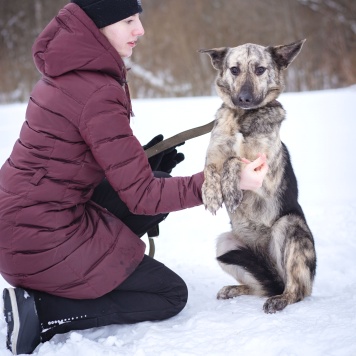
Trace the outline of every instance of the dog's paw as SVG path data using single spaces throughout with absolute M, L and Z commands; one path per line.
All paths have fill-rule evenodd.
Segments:
M 228 193 L 224 191 L 223 192 L 223 198 L 226 209 L 231 213 L 235 213 L 243 198 L 243 194 L 242 190 L 238 189 Z
M 205 208 L 215 215 L 217 210 L 222 206 L 223 201 L 221 191 L 220 189 L 216 189 L 214 185 L 212 186 L 210 185 L 205 181 L 202 187 L 202 197 Z
M 222 206 L 223 200 L 221 189 L 220 176 L 216 169 L 213 165 L 207 166 L 204 172 L 205 178 L 202 188 L 202 198 L 205 208 L 211 212 L 212 214 L 216 214 L 216 211 Z
M 250 290 L 248 286 L 244 285 L 231 285 L 221 288 L 217 295 L 217 299 L 230 299 L 239 296 L 244 295 L 248 295 L 250 294 Z
M 222 288 L 221 288 L 219 292 L 217 294 L 217 299 L 228 299 L 232 298 L 237 295 L 236 294 L 235 289 L 239 286 L 226 286 Z
M 268 298 L 263 307 L 264 312 L 268 314 L 272 314 L 282 310 L 289 304 L 289 299 L 282 295 L 277 295 L 279 296 L 275 296 Z

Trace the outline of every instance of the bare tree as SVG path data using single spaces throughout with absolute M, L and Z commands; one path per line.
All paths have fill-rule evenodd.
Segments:
M 287 44 L 307 37 L 303 50 L 286 74 L 286 87 L 288 91 L 313 90 L 348 86 L 356 83 L 356 0 L 178 0 L 150 0 L 144 2 L 144 11 L 141 17 L 146 31 L 128 64 L 131 68 L 129 75 L 130 86 L 134 97 L 159 97 L 209 95 L 214 94 L 213 81 L 215 73 L 211 66 L 209 58 L 198 53 L 198 49 L 226 46 L 235 46 L 248 42 L 270 45 Z M 0 0 L 0 66 L 2 75 L 0 77 L 0 102 L 10 101 L 27 100 L 31 89 L 39 77 L 32 60 L 31 48 L 35 38 L 61 7 L 69 2 L 65 0 L 10 0 Z

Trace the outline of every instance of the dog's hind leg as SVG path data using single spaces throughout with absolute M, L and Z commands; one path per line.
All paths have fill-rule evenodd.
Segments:
M 278 269 L 285 282 L 285 288 L 282 294 L 270 297 L 265 303 L 263 308 L 266 313 L 274 313 L 283 309 L 288 305 L 299 301 L 311 294 L 313 281 L 316 267 L 316 256 L 312 234 L 304 220 L 300 217 L 296 215 L 289 215 L 281 218 L 274 226 L 270 252 L 274 255 Z
M 246 285 L 228 285 L 220 289 L 217 295 L 217 299 L 228 299 L 243 295 L 255 295 L 254 290 L 250 287 Z
M 283 282 L 280 279 L 265 262 L 263 257 L 240 242 L 232 232 L 228 232 L 219 236 L 217 246 L 217 259 L 222 269 L 236 279 L 242 285 L 230 285 L 224 287 L 218 292 L 217 299 L 227 299 L 242 295 L 248 295 L 271 296 L 282 292 L 284 288 Z

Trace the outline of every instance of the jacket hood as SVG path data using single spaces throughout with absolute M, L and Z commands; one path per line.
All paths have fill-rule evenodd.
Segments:
M 58 14 L 45 28 L 36 40 L 32 48 L 35 65 L 42 74 L 51 77 L 59 76 L 72 71 L 102 71 L 114 77 L 122 83 L 125 79 L 125 66 L 120 56 L 90 18 L 85 13 L 80 7 L 73 3 L 69 3 Z

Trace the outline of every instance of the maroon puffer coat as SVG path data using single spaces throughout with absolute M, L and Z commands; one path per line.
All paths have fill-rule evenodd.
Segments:
M 3 165 L 0 172 L 0 273 L 10 284 L 44 291 L 60 296 L 72 298 L 96 298 L 112 290 L 130 275 L 143 258 L 145 244 L 118 219 L 90 201 L 93 190 L 105 176 L 132 213 L 152 215 L 180 210 L 201 204 L 201 187 L 204 176 L 201 172 L 191 177 L 179 177 L 167 179 L 154 179 L 143 149 L 130 128 L 130 102 L 128 94 L 123 87 L 126 71 L 122 60 L 115 50 L 87 16 L 77 5 L 70 3 L 51 22 L 40 35 L 33 46 L 35 63 L 43 76 L 34 88 L 28 105 L 25 122 L 10 157 Z

